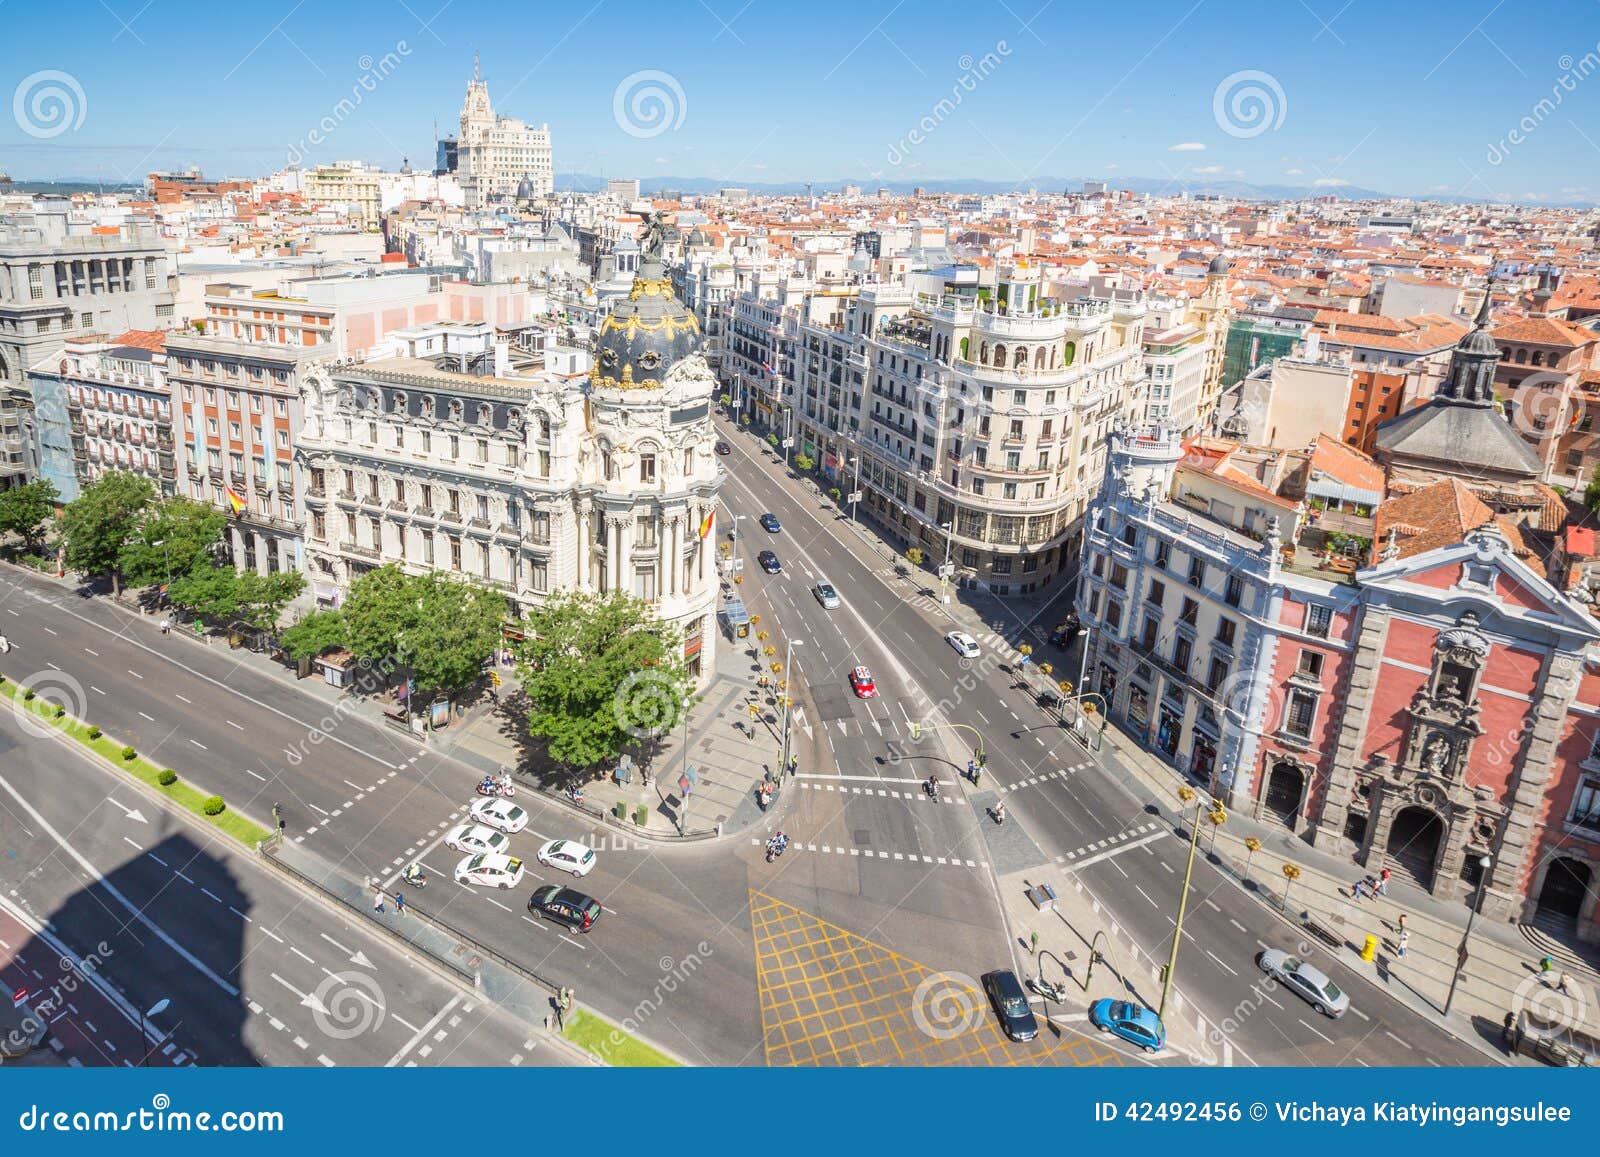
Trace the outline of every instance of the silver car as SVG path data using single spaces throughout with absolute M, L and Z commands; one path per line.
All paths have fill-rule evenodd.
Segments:
M 1267 949 L 1259 956 L 1259 965 L 1266 974 L 1310 1003 L 1317 1012 L 1336 1019 L 1343 1016 L 1349 1006 L 1349 997 L 1324 972 L 1312 965 L 1279 949 Z
M 825 580 L 817 583 L 814 588 L 814 595 L 825 609 L 834 609 L 840 606 L 840 597 L 832 584 Z

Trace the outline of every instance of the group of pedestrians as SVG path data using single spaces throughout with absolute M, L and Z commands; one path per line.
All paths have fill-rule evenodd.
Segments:
M 383 914 L 386 910 L 386 903 L 389 898 L 380 884 L 375 887 L 375 893 L 373 907 L 374 914 Z M 393 896 L 393 902 L 396 913 L 402 917 L 405 913 L 405 899 L 403 890 L 397 889 Z

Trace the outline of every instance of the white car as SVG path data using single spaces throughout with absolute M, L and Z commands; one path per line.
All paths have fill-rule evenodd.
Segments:
M 480 824 L 464 823 L 451 830 L 444 839 L 446 846 L 454 850 L 474 854 L 484 852 L 505 854 L 508 850 L 509 842 L 507 836 Z
M 595 867 L 596 853 L 585 845 L 574 841 L 557 839 L 546 843 L 538 850 L 537 857 L 540 863 L 569 873 L 576 877 L 586 876 Z
M 981 652 L 978 643 L 970 634 L 960 631 L 951 631 L 945 637 L 946 641 L 964 658 L 975 659 L 979 657 Z
M 504 833 L 513 834 L 522 831 L 528 823 L 528 814 L 519 806 L 504 798 L 491 797 L 478 800 L 471 805 L 470 812 L 471 821 Z
M 523 860 L 498 853 L 480 853 L 464 858 L 455 868 L 455 878 L 458 883 L 495 887 L 505 890 L 518 885 L 524 877 Z

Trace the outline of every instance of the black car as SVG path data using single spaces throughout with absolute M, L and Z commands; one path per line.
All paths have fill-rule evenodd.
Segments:
M 602 905 L 596 900 L 576 890 L 553 885 L 546 885 L 537 889 L 530 898 L 527 907 L 531 914 L 541 916 L 579 932 L 588 932 L 603 912 Z
M 776 516 L 769 512 L 761 515 L 759 521 L 761 526 L 770 533 L 778 533 L 781 529 L 780 522 Z
M 715 444 L 715 454 L 722 456 L 728 456 L 731 452 L 731 447 L 728 442 L 719 440 Z
M 1013 972 L 1008 969 L 986 973 L 981 979 L 984 989 L 999 1015 L 1003 1030 L 1011 1040 L 1019 1042 L 1031 1041 L 1037 1036 L 1038 1028 L 1037 1022 L 1030 1009 L 1026 993 Z
M 775 553 L 770 550 L 762 550 L 757 557 L 757 561 L 764 571 L 769 574 L 776 574 L 781 573 L 782 567 Z

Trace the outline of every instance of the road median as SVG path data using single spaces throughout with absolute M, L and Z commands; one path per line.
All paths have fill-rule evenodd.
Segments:
M 96 755 L 114 770 L 128 775 L 165 799 L 185 809 L 218 831 L 234 839 L 247 848 L 252 848 L 270 835 L 266 829 L 224 805 L 213 813 L 221 798 L 187 782 L 179 775 L 167 776 L 174 770 L 158 766 L 137 753 L 133 748 L 107 736 L 97 727 L 72 716 L 60 705 L 31 693 L 26 687 L 0 675 L 0 691 L 10 702 L 13 710 L 28 729 L 50 728 Z

